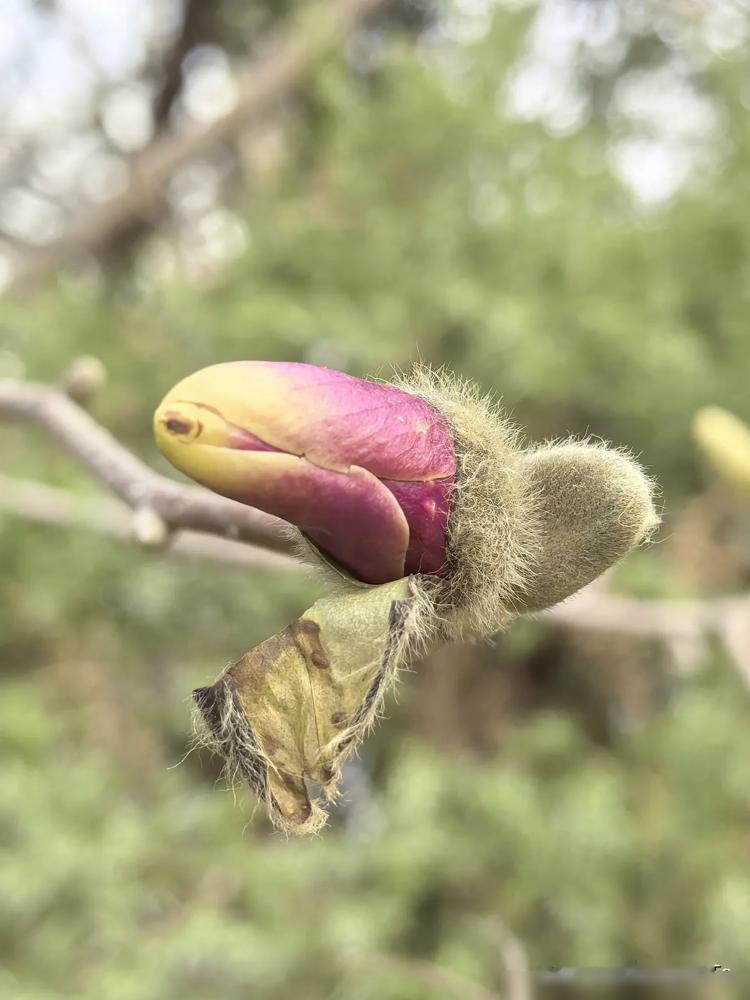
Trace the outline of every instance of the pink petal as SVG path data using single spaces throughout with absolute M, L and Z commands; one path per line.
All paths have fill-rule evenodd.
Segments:
M 423 483 L 409 483 L 383 480 L 384 485 L 393 493 L 403 511 L 410 529 L 409 542 L 405 562 L 405 573 L 442 574 L 446 569 L 446 533 L 454 486 L 453 478 Z
M 227 497 L 256 507 L 296 525 L 323 551 L 364 582 L 378 584 L 403 577 L 409 534 L 407 522 L 394 496 L 379 480 L 366 470 L 355 467 L 344 473 L 318 468 L 302 458 L 277 452 L 241 450 L 190 444 L 169 458 L 196 481 Z
M 155 415 L 155 432 L 160 449 L 178 469 L 217 492 L 295 523 L 323 551 L 364 582 L 378 583 L 399 578 L 406 573 L 444 573 L 447 528 L 456 466 L 452 435 L 443 417 L 426 402 L 399 389 L 368 382 L 335 371 L 304 364 L 247 361 L 213 365 L 185 378 L 168 393 Z
M 170 399 L 215 404 L 225 419 L 281 451 L 304 456 L 313 463 L 327 468 L 344 469 L 353 464 L 367 469 L 379 478 L 410 481 L 450 477 L 456 472 L 452 436 L 443 418 L 426 402 L 396 388 L 373 383 L 318 366 L 298 363 L 243 361 L 213 365 L 189 376 L 171 390 Z

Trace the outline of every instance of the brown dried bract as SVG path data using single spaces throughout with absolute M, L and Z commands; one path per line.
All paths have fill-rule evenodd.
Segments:
M 273 823 L 290 833 L 315 832 L 326 822 L 321 803 L 310 797 L 307 782 L 316 782 L 328 802 L 335 797 L 343 759 L 357 747 L 374 718 L 407 653 L 409 630 L 415 631 L 419 604 L 408 578 L 378 587 L 367 587 L 342 597 L 323 599 L 289 626 L 248 652 L 210 687 L 194 691 L 194 699 L 206 741 L 225 758 L 230 779 L 242 778 L 267 805 Z

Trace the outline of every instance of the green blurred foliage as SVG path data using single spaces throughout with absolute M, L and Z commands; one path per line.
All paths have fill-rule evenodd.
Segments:
M 33 688 L 22 682 L 5 684 L 0 719 L 8 762 L 0 773 L 0 882 L 2 947 L 7 995 L 106 998 L 326 997 L 337 987 L 349 998 L 433 996 L 390 968 L 387 956 L 428 957 L 467 978 L 502 986 L 499 952 L 505 922 L 524 933 L 533 965 L 642 965 L 710 963 L 719 953 L 726 964 L 740 964 L 746 954 L 750 891 L 746 865 L 750 742 L 742 699 L 718 681 L 718 675 L 680 691 L 667 713 L 609 752 L 592 752 L 570 721 L 549 712 L 516 727 L 512 749 L 502 760 L 480 763 L 403 741 L 381 790 L 380 831 L 364 839 L 334 830 L 312 842 L 289 842 L 240 831 L 248 809 L 238 812 L 230 796 L 197 781 L 186 769 L 128 772 L 115 757 L 79 743 L 73 711 L 50 713 Z
M 272 834 L 242 792 L 238 804 L 218 785 L 215 762 L 196 753 L 174 768 L 186 752 L 189 690 L 294 617 L 318 595 L 306 578 L 176 562 L 80 533 L 0 520 L 0 995 L 21 999 L 415 998 L 452 994 L 425 982 L 421 960 L 502 990 L 502 924 L 523 940 L 533 966 L 740 963 L 750 935 L 750 738 L 747 693 L 715 650 L 697 676 L 678 677 L 654 647 L 602 641 L 594 649 L 527 625 L 484 653 L 486 692 L 501 669 L 543 689 L 553 675 L 573 692 L 512 700 L 496 732 L 480 738 L 461 698 L 453 700 L 460 752 L 433 720 L 432 691 L 412 678 L 364 756 L 375 818 L 360 835 L 344 814 L 314 843 L 286 843 Z M 500 8 L 477 41 L 433 52 L 427 42 L 387 30 L 378 39 L 374 69 L 357 74 L 343 57 L 320 66 L 305 93 L 304 113 L 289 112 L 284 158 L 235 197 L 234 208 L 248 225 L 249 248 L 212 286 L 160 278 L 146 249 L 132 279 L 67 276 L 32 298 L 0 305 L 0 364 L 22 361 L 30 378 L 55 380 L 76 354 L 101 356 L 110 381 L 93 410 L 114 434 L 166 472 L 150 439 L 150 413 L 165 390 L 190 370 L 235 357 L 308 360 L 358 373 L 387 373 L 416 359 L 446 365 L 498 394 L 535 438 L 590 431 L 634 448 L 659 479 L 671 518 L 702 483 L 689 430 L 693 412 L 717 400 L 749 420 L 750 122 L 742 98 L 750 55 L 743 49 L 700 56 L 700 82 L 723 128 L 717 163 L 693 175 L 668 203 L 639 206 L 611 168 L 611 143 L 629 127 L 613 113 L 599 112 L 593 97 L 665 43 L 621 28 L 619 62 L 598 74 L 580 57 L 581 85 L 592 95 L 592 113 L 579 127 L 559 132 L 502 112 L 509 69 L 522 57 L 533 10 Z M 83 492 L 97 488 L 39 432 L 2 427 L 3 468 Z M 658 548 L 638 554 L 617 572 L 617 586 L 646 597 L 701 592 Z M 612 677 L 654 675 L 659 696 L 645 706 L 614 680 L 591 725 L 579 684 L 606 689 Z

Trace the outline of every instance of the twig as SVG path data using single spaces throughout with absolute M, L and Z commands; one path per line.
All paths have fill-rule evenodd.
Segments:
M 166 134 L 157 139 L 132 163 L 130 184 L 122 194 L 101 205 L 81 213 L 60 239 L 18 261 L 12 283 L 12 287 L 28 289 L 52 272 L 88 254 L 95 254 L 135 222 L 151 214 L 160 201 L 165 184 L 186 163 L 208 153 L 289 94 L 315 65 L 370 12 L 383 5 L 384 0 L 340 0 L 335 6 L 321 1 L 299 24 L 280 35 L 263 60 L 240 71 L 237 78 L 237 100 L 232 108 L 205 128 L 195 128 L 175 134 Z
M 160 517 L 169 529 L 191 529 L 247 542 L 275 552 L 290 553 L 292 548 L 279 520 L 247 506 L 220 497 L 202 488 L 179 484 L 157 473 L 131 453 L 79 406 L 60 391 L 44 385 L 0 378 L 0 416 L 28 421 L 44 428 L 72 455 L 133 510 L 150 510 Z
M 120 502 L 105 496 L 93 498 L 76 494 L 69 490 L 37 482 L 18 479 L 0 474 L 0 515 L 7 515 L 50 526 L 85 530 L 126 542 L 143 541 L 138 535 L 132 511 Z M 301 564 L 289 556 L 218 536 L 189 530 L 181 530 L 169 540 L 168 554 L 182 557 L 203 559 L 227 565 L 287 572 L 299 572 L 302 568 Z
M 539 615 L 541 622 L 552 616 L 555 623 L 589 631 L 610 632 L 647 638 L 652 637 L 667 639 L 694 638 L 699 635 L 716 631 L 721 625 L 727 612 L 742 607 L 750 610 L 750 599 L 741 597 L 690 600 L 686 599 L 662 600 L 641 599 L 598 592 L 590 594 L 584 591 L 579 596 Z
M 688 666 L 697 662 L 707 639 L 713 637 L 719 640 L 745 682 L 750 688 L 750 597 L 743 595 L 704 599 L 647 600 L 592 591 L 584 593 L 541 614 L 539 621 L 551 620 L 555 624 L 568 628 L 654 639 L 664 643 L 672 652 L 676 660 Z

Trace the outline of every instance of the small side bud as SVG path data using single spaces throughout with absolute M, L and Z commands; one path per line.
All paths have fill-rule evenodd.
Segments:
M 61 380 L 61 386 L 66 395 L 80 405 L 86 405 L 92 398 L 104 385 L 106 381 L 106 370 L 104 365 L 97 357 L 86 355 L 74 360 L 71 364 Z
M 135 509 L 132 518 L 132 528 L 135 539 L 143 546 L 154 548 L 163 547 L 168 541 L 170 534 L 169 527 L 161 516 L 150 507 L 145 506 Z

